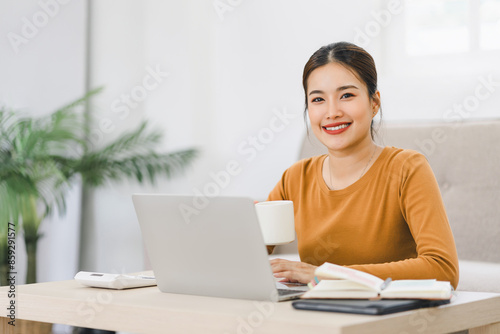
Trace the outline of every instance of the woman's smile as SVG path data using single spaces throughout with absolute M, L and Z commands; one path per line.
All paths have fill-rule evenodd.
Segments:
M 329 124 L 322 126 L 322 127 L 325 133 L 332 135 L 336 135 L 342 133 L 347 130 L 352 123 L 346 122 L 338 122 L 336 123 Z

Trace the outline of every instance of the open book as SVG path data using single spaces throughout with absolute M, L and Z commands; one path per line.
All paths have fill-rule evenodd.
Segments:
M 319 283 L 303 295 L 302 298 L 349 299 L 383 298 L 386 299 L 434 299 L 438 300 L 451 298 L 453 289 L 450 282 L 440 281 L 433 279 L 407 280 L 383 280 L 373 275 L 349 268 L 329 263 L 325 263 L 316 269 L 315 274 L 320 280 Z

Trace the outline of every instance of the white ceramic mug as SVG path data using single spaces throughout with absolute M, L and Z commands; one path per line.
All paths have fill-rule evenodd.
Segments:
M 255 204 L 257 215 L 264 239 L 266 245 L 277 245 L 289 243 L 295 240 L 294 216 L 293 201 L 281 200 L 279 201 L 272 201 L 260 202 Z

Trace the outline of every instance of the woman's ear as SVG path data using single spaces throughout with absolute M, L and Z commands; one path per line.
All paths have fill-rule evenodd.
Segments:
M 380 96 L 380 92 L 377 90 L 373 95 L 371 100 L 372 104 L 372 117 L 375 117 L 379 110 L 381 103 Z

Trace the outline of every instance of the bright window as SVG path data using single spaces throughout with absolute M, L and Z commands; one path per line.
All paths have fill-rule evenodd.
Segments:
M 406 52 L 411 56 L 415 56 L 439 54 L 464 52 L 468 51 L 470 47 L 469 43 L 470 39 L 468 25 L 468 0 L 407 0 L 405 9 L 406 19 Z
M 479 42 L 480 48 L 485 50 L 500 49 L 500 0 L 481 0 L 479 13 L 480 27 L 480 35 Z
M 464 53 L 485 50 L 500 50 L 500 0 L 405 0 L 405 50 L 408 56 L 442 55 Z

